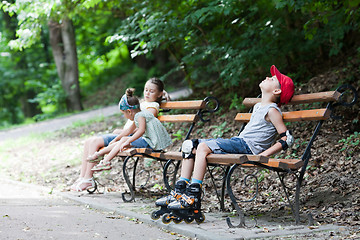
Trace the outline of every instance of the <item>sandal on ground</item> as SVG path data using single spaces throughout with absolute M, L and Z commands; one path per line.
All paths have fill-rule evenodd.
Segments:
M 95 187 L 95 182 L 93 178 L 89 178 L 91 179 L 82 179 L 76 186 L 74 190 L 74 191 L 78 192 L 82 192 L 82 191 L 90 189 Z
M 73 191 L 77 191 L 76 188 L 77 190 L 77 186 L 83 179 L 84 178 L 80 177 L 70 186 L 70 190 Z
M 112 167 L 110 162 L 99 161 L 101 162 L 95 166 L 90 170 L 95 171 L 99 171 L 110 170 Z
M 100 162 L 99 158 L 100 156 L 98 152 L 96 152 L 92 155 L 90 155 L 87 157 L 87 161 L 90 163 L 95 163 Z

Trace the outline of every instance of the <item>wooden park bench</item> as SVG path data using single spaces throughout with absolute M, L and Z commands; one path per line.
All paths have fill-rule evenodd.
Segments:
M 238 204 L 238 199 L 233 192 L 241 192 L 237 185 L 231 183 L 239 181 L 240 176 L 233 176 L 236 169 L 240 167 L 247 168 L 255 168 L 266 169 L 276 172 L 278 176 L 295 219 L 296 224 L 300 224 L 300 215 L 299 211 L 300 203 L 300 195 L 301 187 L 311 154 L 311 148 L 317 136 L 324 121 L 330 118 L 337 118 L 333 113 L 334 108 L 338 106 L 350 106 L 354 104 L 357 99 L 356 90 L 352 86 L 346 85 L 339 87 L 336 91 L 322 92 L 316 93 L 295 95 L 287 105 L 294 105 L 295 110 L 288 111 L 283 112 L 283 122 L 313 121 L 317 123 L 312 135 L 301 158 L 297 159 L 292 159 L 265 157 L 257 155 L 231 154 L 211 154 L 207 156 L 208 165 L 217 165 L 226 167 L 224 182 L 220 200 L 224 202 L 224 187 L 226 183 L 227 192 L 240 219 L 240 223 L 236 226 L 232 224 L 228 216 L 227 223 L 229 227 L 246 227 L 244 214 Z M 244 201 L 245 202 L 254 201 L 258 193 L 258 185 L 259 181 L 255 174 L 244 175 L 242 179 L 247 184 L 250 179 L 254 179 L 254 188 L 253 197 Z M 250 120 L 251 114 L 251 109 L 249 113 L 238 113 L 235 118 L 236 122 L 244 123 L 239 133 L 244 129 L 246 123 Z M 286 177 L 291 175 L 295 176 L 296 184 L 295 194 L 292 200 L 290 194 L 291 189 L 289 189 Z M 167 152 L 164 157 L 170 161 L 182 159 L 181 153 L 175 152 Z M 252 107 L 258 102 L 260 102 L 260 98 L 245 98 L 243 104 L 248 107 Z M 310 109 L 311 104 L 317 107 L 322 103 L 327 103 L 327 107 Z M 351 100 L 346 98 L 351 95 Z M 164 177 L 166 171 L 164 168 Z
M 204 122 L 210 121 L 208 114 L 211 114 L 215 112 L 219 109 L 219 103 L 217 99 L 213 97 L 207 97 L 203 100 L 177 101 L 170 101 L 161 103 L 160 108 L 160 112 L 158 119 L 162 122 L 175 123 L 179 123 L 188 127 L 187 133 L 182 140 L 183 141 L 189 138 L 196 125 L 199 121 Z M 129 193 L 126 192 L 122 193 L 122 197 L 125 202 L 133 201 L 135 199 L 136 173 L 138 162 L 140 159 L 147 158 L 151 158 L 163 163 L 167 163 L 166 153 L 144 148 L 133 148 L 123 152 L 121 152 L 116 156 L 124 157 L 123 168 L 123 173 L 126 183 L 129 188 Z M 172 177 L 174 184 L 180 163 L 175 166 Z M 166 188 L 170 191 L 172 183 L 166 183 Z M 132 165 L 128 163 L 132 158 L 134 162 Z M 128 200 L 125 196 L 130 193 L 130 197 Z M 128 176 L 131 171 L 132 173 L 132 177 Z

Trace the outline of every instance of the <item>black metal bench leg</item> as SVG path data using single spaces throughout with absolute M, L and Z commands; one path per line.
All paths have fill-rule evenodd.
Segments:
M 133 177 L 132 186 L 134 191 L 136 190 L 135 185 L 136 187 L 136 171 L 139 159 L 141 158 L 137 157 L 135 162 L 134 164 L 133 173 Z
M 300 224 L 300 194 L 301 184 L 298 179 L 296 187 L 295 200 L 295 205 L 293 209 L 294 213 L 295 221 L 296 225 Z
M 210 166 L 207 166 L 208 170 L 211 180 L 213 186 L 215 190 L 216 195 L 220 204 L 220 210 L 223 211 L 225 210 L 225 206 L 224 202 L 225 194 L 226 178 L 229 168 L 229 167 L 226 168 L 223 180 L 221 191 L 221 195 L 219 196 L 218 190 L 216 184 L 215 179 L 210 168 Z
M 172 192 L 170 191 L 173 190 L 173 189 L 170 184 L 170 180 L 171 181 L 172 181 L 172 185 L 174 186 L 176 182 L 176 179 L 177 173 L 179 169 L 181 161 L 179 160 L 178 159 L 176 163 L 173 163 L 176 161 L 171 159 L 165 163 L 163 170 L 163 178 L 164 184 L 168 192 Z M 172 180 L 171 180 L 169 179 L 168 175 L 168 171 L 169 167 L 173 164 L 175 165 L 175 167 L 173 175 Z
M 130 158 L 129 156 L 125 158 L 123 165 L 123 172 L 124 178 L 129 189 L 130 193 L 131 198 L 130 199 L 126 199 L 126 195 L 129 194 L 129 193 L 123 192 L 122 194 L 122 198 L 124 202 L 130 202 L 135 200 L 134 184 L 133 186 L 132 184 L 127 173 L 126 167 L 128 162 L 131 157 Z
M 286 198 L 291 209 L 294 217 L 295 219 L 295 223 L 298 224 L 300 223 L 300 197 L 301 181 L 300 177 L 299 177 L 295 175 L 297 179 L 296 186 L 296 188 L 294 202 L 291 201 L 290 196 L 284 181 L 285 175 L 283 176 L 281 176 L 279 172 L 277 172 L 278 176 L 285 194 Z M 283 173 L 286 174 L 290 174 L 288 173 Z
M 221 200 L 220 207 L 221 211 L 225 211 L 225 196 L 226 182 L 226 178 L 229 172 L 230 168 L 230 167 L 229 165 L 226 169 L 225 174 L 223 180 L 221 194 Z
M 229 227 L 230 228 L 234 228 L 245 227 L 245 218 L 243 212 L 240 208 L 233 193 L 231 186 L 231 176 L 234 171 L 237 167 L 239 165 L 235 164 L 230 169 L 226 177 L 226 184 L 228 193 L 234 207 L 238 215 L 240 222 L 238 225 L 233 225 L 231 222 L 231 221 L 230 217 L 227 217 L 226 220 Z
M 239 166 L 238 164 L 234 164 L 230 169 L 226 177 L 226 181 L 227 191 L 234 207 L 237 212 L 239 219 L 240 223 L 237 225 L 233 225 L 229 216 L 226 220 L 229 227 L 230 228 L 240 227 L 245 228 L 255 227 L 257 224 L 257 222 L 256 218 L 253 219 L 254 223 L 252 226 L 247 226 L 245 222 L 245 216 L 243 211 L 242 211 L 237 203 L 238 199 L 235 196 L 232 190 L 231 183 L 231 181 L 232 175 L 235 169 Z M 256 176 L 257 172 L 254 174 L 248 174 L 244 175 L 243 182 L 244 186 L 248 186 L 248 180 L 251 179 L 255 180 L 254 184 L 255 184 L 256 189 L 252 198 L 250 198 L 247 200 L 241 200 L 241 202 L 251 202 L 255 200 L 257 196 L 258 192 L 258 180 Z

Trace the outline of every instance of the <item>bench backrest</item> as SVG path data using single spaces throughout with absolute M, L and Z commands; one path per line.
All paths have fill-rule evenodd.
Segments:
M 163 114 L 158 116 L 158 119 L 162 122 L 195 122 L 197 121 L 199 117 L 197 113 L 171 114 L 171 110 L 196 110 L 198 111 L 204 109 L 207 103 L 203 100 L 194 100 L 192 101 L 172 101 L 161 103 L 160 107 L 162 113 Z
M 205 119 L 204 116 L 205 113 L 211 113 L 216 112 L 219 108 L 219 103 L 217 99 L 213 97 L 207 97 L 203 100 L 176 101 L 164 102 L 160 104 L 161 113 L 157 118 L 162 122 L 178 122 L 191 123 L 187 133 L 184 140 L 188 139 L 196 123 L 200 120 L 204 122 L 210 121 L 210 119 Z M 170 111 L 175 110 L 177 111 Z
M 303 108 L 307 109 L 293 111 L 283 112 L 283 118 L 284 122 L 309 121 L 317 121 L 317 124 L 315 128 L 312 136 L 301 158 L 304 163 L 302 166 L 302 174 L 304 173 L 308 163 L 310 156 L 311 147 L 322 125 L 323 121 L 333 116 L 332 115 L 333 108 L 340 105 L 347 106 L 353 105 L 357 100 L 357 94 L 355 89 L 351 86 L 347 85 L 344 85 L 339 87 L 336 91 L 321 92 L 317 93 L 294 95 L 291 101 L 286 105 L 296 105 L 305 104 Z M 245 125 L 250 119 L 252 113 L 238 113 L 235 118 L 235 121 L 243 122 Z M 252 107 L 262 99 L 258 98 L 246 98 L 243 102 L 244 105 L 248 107 Z M 327 103 L 326 108 L 308 109 L 312 103 Z M 349 103 L 345 102 L 343 95 L 349 94 L 349 90 L 353 97 L 352 102 Z M 244 130 L 244 124 L 243 126 L 240 131 Z
M 283 112 L 283 118 L 284 122 L 309 121 L 325 120 L 329 118 L 331 113 L 331 109 L 327 108 L 322 108 L 320 109 L 316 109 L 296 111 L 287 112 Z M 293 105 L 306 104 L 320 102 L 334 102 L 338 100 L 341 95 L 341 93 L 337 91 L 330 91 L 328 92 L 324 92 L 308 94 L 295 95 L 292 99 L 293 100 L 286 105 Z M 249 122 L 251 115 L 251 113 L 238 113 L 235 118 L 235 121 L 244 122 Z M 250 107 L 254 106 L 256 103 L 260 102 L 260 98 L 246 98 L 243 102 L 244 106 Z

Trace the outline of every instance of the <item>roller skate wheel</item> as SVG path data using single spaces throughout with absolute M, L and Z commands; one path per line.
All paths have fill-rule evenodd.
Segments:
M 189 224 L 193 222 L 194 218 L 192 217 L 188 217 L 184 219 L 185 223 Z
M 181 217 L 177 217 L 172 219 L 175 224 L 177 224 L 181 223 L 183 219 L 179 218 Z
M 158 215 L 156 211 L 153 211 L 151 214 L 151 219 L 156 220 L 158 220 L 160 217 L 159 213 Z
M 202 215 L 197 218 L 195 218 L 195 221 L 199 224 L 203 223 L 205 220 L 205 216 L 202 212 L 201 214 Z
M 162 222 L 165 224 L 169 224 L 171 221 L 170 215 L 167 213 L 165 214 L 164 214 L 162 218 Z

